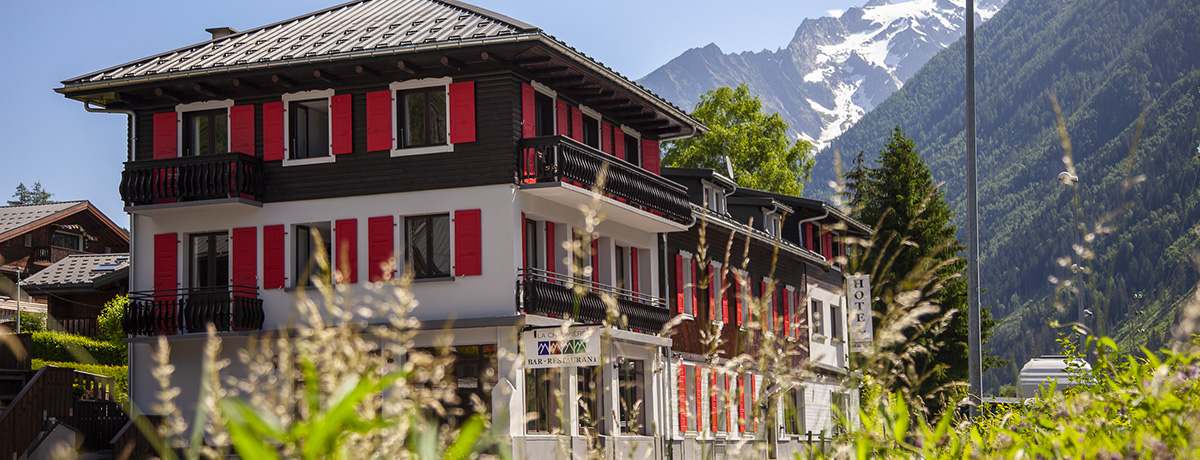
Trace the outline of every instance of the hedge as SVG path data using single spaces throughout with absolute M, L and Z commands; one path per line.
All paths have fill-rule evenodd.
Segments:
M 115 366 L 88 364 L 84 364 L 72 362 L 62 362 L 48 361 L 40 359 L 33 359 L 31 366 L 34 371 L 48 365 L 57 367 L 70 368 L 80 371 L 95 374 L 103 375 L 114 379 L 113 397 L 116 401 L 123 402 L 127 400 L 128 382 L 127 366 Z
M 46 331 L 32 333 L 32 358 L 46 361 L 65 362 L 122 366 L 126 365 L 126 347 L 122 344 L 99 341 L 80 336 L 76 336 L 56 331 Z

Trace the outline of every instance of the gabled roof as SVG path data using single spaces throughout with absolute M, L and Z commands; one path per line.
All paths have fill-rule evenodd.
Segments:
M 350 2 L 282 21 L 159 54 L 63 81 L 67 85 L 89 82 L 195 71 L 209 71 L 226 67 L 294 61 L 307 61 L 326 56 L 367 54 L 413 45 L 450 43 L 465 40 L 539 32 L 534 27 L 488 10 L 456 1 L 444 0 L 355 0 Z
M 845 222 L 849 230 L 862 234 L 870 234 L 874 232 L 870 226 L 863 223 L 843 212 L 838 208 L 823 201 L 799 197 L 747 188 L 738 188 L 734 196 L 769 197 L 796 208 L 804 208 L 823 212 L 828 211 L 829 218 Z
M 123 238 L 128 244 L 128 235 L 106 216 L 86 200 L 78 201 L 51 203 L 39 205 L 10 206 L 0 207 L 0 243 L 19 236 L 32 230 L 82 212 L 90 213 L 111 231 Z
M 89 254 L 71 255 L 50 266 L 25 280 L 21 285 L 31 287 L 34 291 L 76 288 L 89 288 L 102 286 L 122 276 L 128 277 L 129 253 L 118 254 Z

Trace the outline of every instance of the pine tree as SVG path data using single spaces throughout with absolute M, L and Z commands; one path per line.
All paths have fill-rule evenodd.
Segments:
M 6 203 L 11 206 L 30 205 L 45 204 L 50 203 L 53 194 L 43 190 L 40 181 L 34 183 L 33 188 L 27 188 L 23 183 L 19 183 L 13 196 L 14 200 L 10 200 Z
M 925 399 L 926 407 L 934 414 L 953 402 L 945 399 L 939 390 L 949 383 L 966 381 L 968 375 L 967 332 L 966 261 L 956 255 L 966 248 L 955 237 L 957 227 L 951 223 L 952 212 L 944 201 L 944 192 L 934 184 L 928 166 L 920 159 L 915 143 L 896 127 L 873 167 L 865 166 L 862 152 L 855 158 L 853 167 L 846 175 L 847 193 L 857 218 L 875 226 L 873 244 L 858 249 L 851 261 L 851 272 L 872 273 L 873 309 L 881 314 L 896 294 L 919 291 L 922 298 L 940 306 L 942 312 L 956 311 L 948 327 L 942 334 L 910 328 L 905 331 L 910 340 L 933 350 L 930 354 L 916 359 L 916 375 L 928 374 L 916 388 L 892 389 L 916 392 Z M 985 339 L 994 323 L 983 309 L 982 333 Z M 923 320 L 931 320 L 941 315 L 929 314 Z

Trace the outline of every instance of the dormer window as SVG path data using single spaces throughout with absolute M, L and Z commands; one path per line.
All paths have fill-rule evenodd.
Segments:
M 774 238 L 779 238 L 781 234 L 782 222 L 781 215 L 772 211 L 764 213 L 764 231 Z
M 79 251 L 83 250 L 82 245 L 83 240 L 82 236 L 76 234 L 61 232 L 54 232 L 51 237 L 51 245 L 57 247 Z
M 707 181 L 703 181 L 704 199 L 704 206 L 710 211 L 723 216 L 726 212 L 725 189 Z

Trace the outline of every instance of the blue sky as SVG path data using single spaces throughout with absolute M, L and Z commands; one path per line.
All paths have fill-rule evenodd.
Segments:
M 333 5 L 337 0 L 209 0 L 201 3 L 154 0 L 113 0 L 102 2 L 68 1 L 17 2 L 6 7 L 9 19 L 0 31 L 0 61 L 6 64 L 0 80 L 8 92 L 9 109 L 0 113 L 0 204 L 10 198 L 17 184 L 40 182 L 60 200 L 89 199 L 122 227 L 128 223 L 116 186 L 126 157 L 126 116 L 86 113 L 81 105 L 54 92 L 62 80 L 208 39 L 205 28 L 227 26 L 243 30 L 293 17 Z M 798 0 L 782 1 L 676 0 L 579 2 L 568 0 L 468 0 L 469 2 L 528 23 L 535 25 L 631 78 L 641 77 L 688 49 L 715 43 L 727 52 L 773 50 L 786 45 L 803 19 L 828 15 L 828 11 L 864 4 L 866 0 Z

